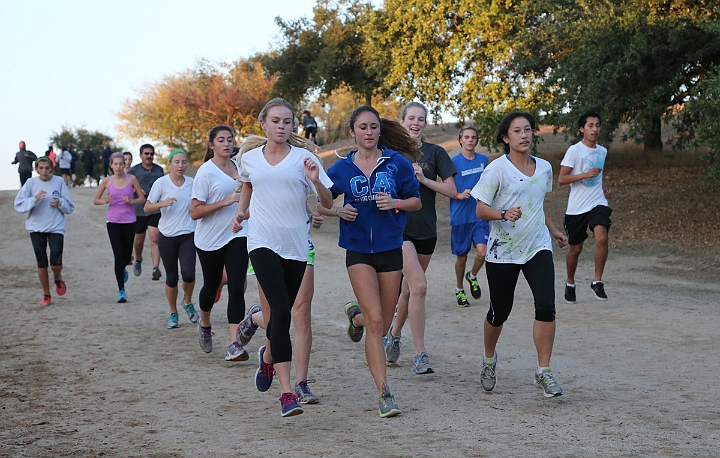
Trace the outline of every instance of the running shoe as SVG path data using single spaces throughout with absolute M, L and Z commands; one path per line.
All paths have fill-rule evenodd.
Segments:
M 133 268 L 133 272 L 134 276 L 140 276 L 142 272 L 142 268 L 141 264 L 142 260 L 136 260 L 134 263 Z
M 591 288 L 593 291 L 597 300 L 604 301 L 608 300 L 608 297 L 604 289 L 604 285 L 602 281 L 599 281 L 591 283 Z
M 354 325 L 352 320 L 356 316 L 361 313 L 361 309 L 356 301 L 351 301 L 344 306 L 344 310 L 347 317 L 348 317 L 349 323 L 347 330 L 347 333 L 350 339 L 354 342 L 359 342 L 362 338 L 364 330 L 364 327 Z
M 208 353 L 212 352 L 213 346 L 213 342 L 212 338 L 213 334 L 211 328 L 204 328 L 198 323 L 198 338 L 199 344 L 201 348 L 204 352 Z
M 67 289 L 66 285 L 62 278 L 63 277 L 59 277 L 54 280 L 55 285 L 56 287 L 56 291 L 59 296 L 63 296 L 66 293 Z
M 457 306 L 461 308 L 467 307 L 471 306 L 467 298 L 466 294 L 464 290 L 460 290 L 462 291 L 456 291 Z
M 564 294 L 564 298 L 565 302 L 570 303 L 576 303 L 576 287 L 574 286 L 569 286 L 566 282 Z
M 186 312 L 189 322 L 194 324 L 198 322 L 199 318 L 200 318 L 198 313 L 197 313 L 193 303 L 188 303 L 190 304 L 183 304 L 183 307 Z
M 257 312 L 261 311 L 261 306 L 256 304 L 251 306 L 247 313 L 245 317 L 240 323 L 237 330 L 237 340 L 240 345 L 244 347 L 248 344 L 258 329 L 257 325 L 253 323 L 252 319 L 252 315 Z
M 493 358 L 492 363 L 487 363 L 483 356 L 483 364 L 480 375 L 480 379 L 482 387 L 486 391 L 492 391 L 496 385 L 497 381 L 496 371 L 497 361 L 498 356 L 496 351 Z
M 563 391 L 559 384 L 555 381 L 553 372 L 548 368 L 543 370 L 540 372 L 535 371 L 534 382 L 535 386 L 543 389 L 543 393 L 545 397 L 552 397 L 561 396 L 563 393 Z
M 279 399 L 281 406 L 281 416 L 286 417 L 298 415 L 304 412 L 302 408 L 298 403 L 295 394 L 287 392 L 289 393 L 283 393 Z
M 384 418 L 394 417 L 395 416 L 400 415 L 401 412 L 394 400 L 394 397 L 388 392 L 383 394 L 380 398 L 379 403 L 379 415 Z
M 471 273 L 472 272 L 468 271 L 465 276 L 465 279 L 469 282 L 470 286 L 471 294 L 474 299 L 479 299 L 481 296 L 481 291 L 477 278 L 472 279 L 470 275 Z
M 127 297 L 126 293 L 124 289 L 123 289 L 119 291 L 118 296 L 117 303 L 126 303 L 127 301 Z
M 393 364 L 397 362 L 399 358 L 400 354 L 401 341 L 401 335 L 395 336 L 392 335 L 392 324 L 387 335 L 383 337 L 383 345 L 385 350 L 386 356 L 386 362 Z
M 275 374 L 274 363 L 264 363 L 263 356 L 266 348 L 263 344 L 258 350 L 259 367 L 256 373 L 255 382 L 257 389 L 262 392 L 268 391 L 272 384 L 273 378 Z
M 123 279 L 124 283 L 127 283 L 129 279 L 129 274 L 127 270 L 127 268 L 124 269 Z
M 246 361 L 250 358 L 247 352 L 237 341 L 231 344 L 228 348 L 225 358 L 226 361 Z
M 434 373 L 433 367 L 426 352 L 421 352 L 415 356 L 415 360 L 413 372 L 417 375 L 430 374 Z
M 222 287 L 221 287 L 217 289 L 216 295 L 214 301 L 214 303 L 218 303 L 220 301 L 222 292 Z
M 169 313 L 168 321 L 167 325 L 168 329 L 179 328 L 178 315 L 178 313 L 174 312 L 170 312 L 172 313 Z
M 312 393 L 308 386 L 308 383 L 314 383 L 315 379 L 302 381 L 295 385 L 294 389 L 294 393 L 297 399 L 300 404 L 317 404 L 319 401 L 317 396 Z
M 162 275 L 162 273 L 158 267 L 154 267 L 152 273 L 152 280 L 156 281 L 160 279 Z
M 49 294 L 43 294 L 42 301 L 41 299 L 40 305 L 44 305 L 47 306 L 51 305 L 51 295 Z

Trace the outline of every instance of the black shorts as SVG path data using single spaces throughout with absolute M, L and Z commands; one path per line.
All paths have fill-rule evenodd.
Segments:
M 50 247 L 50 259 L 49 261 L 51 266 L 58 266 L 62 265 L 62 256 L 64 244 L 64 235 L 55 233 L 30 232 L 30 236 L 38 267 L 41 268 L 48 268 L 48 263 L 47 248 Z
M 569 245 L 577 245 L 583 243 L 588 237 L 587 231 L 589 227 L 590 231 L 597 225 L 605 226 L 609 230 L 611 226 L 611 222 L 610 218 L 612 211 L 608 206 L 599 205 L 585 213 L 577 215 L 565 215 L 564 224 L 564 228 L 568 238 Z
M 64 175 L 71 175 L 71 169 L 69 168 L 60 168 L 61 174 Z
M 157 228 L 158 226 L 161 215 L 160 213 L 144 216 L 137 216 L 135 224 L 135 233 L 138 234 L 145 233 L 148 227 L 149 226 Z
M 304 136 L 307 140 L 311 135 L 315 136 L 317 132 L 317 127 L 313 127 L 309 126 L 304 128 Z
M 402 248 L 395 249 L 379 253 L 361 253 L 350 250 L 346 250 L 346 267 L 350 267 L 354 265 L 361 264 L 369 265 L 377 272 L 388 272 L 401 271 L 403 267 Z
M 434 238 L 420 240 L 409 237 L 403 234 L 403 240 L 411 242 L 414 246 L 418 255 L 432 255 L 436 246 L 437 241 L 437 237 L 432 237 Z

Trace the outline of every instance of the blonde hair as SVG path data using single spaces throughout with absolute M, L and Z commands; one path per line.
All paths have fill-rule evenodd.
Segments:
M 289 109 L 294 117 L 294 109 L 292 105 L 287 101 L 282 98 L 278 97 L 269 101 L 262 109 L 259 114 L 258 119 L 259 121 L 264 122 L 267 116 L 267 112 L 272 108 L 277 106 L 281 106 Z

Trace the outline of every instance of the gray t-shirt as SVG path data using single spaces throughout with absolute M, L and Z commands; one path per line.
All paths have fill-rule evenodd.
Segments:
M 421 184 L 420 191 L 422 206 L 421 210 L 407 213 L 406 223 L 403 235 L 416 240 L 425 240 L 437 237 L 435 200 L 436 192 Z M 443 180 L 455 175 L 457 171 L 455 166 L 445 149 L 438 145 L 422 142 L 421 149 L 422 155 L 418 162 L 422 169 L 425 177 L 434 181 L 439 177 Z
M 136 176 L 141 188 L 145 193 L 145 197 L 149 196 L 152 186 L 156 180 L 162 177 L 164 174 L 162 167 L 156 164 L 153 164 L 150 170 L 145 169 L 142 164 L 137 164 L 129 169 L 127 173 Z M 149 214 L 144 212 L 144 204 L 136 204 L 134 207 L 136 216 L 148 216 Z M 150 214 L 160 213 L 160 209 L 156 212 Z M 133 196 L 136 198 L 139 196 Z

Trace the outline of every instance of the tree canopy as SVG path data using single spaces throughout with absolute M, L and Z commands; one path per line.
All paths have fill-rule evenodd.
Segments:
M 230 63 L 213 64 L 205 60 L 200 60 L 194 69 L 169 76 L 140 90 L 135 98 L 128 99 L 119 113 L 121 133 L 133 139 L 149 138 L 170 148 L 181 148 L 188 152 L 190 159 L 201 159 L 205 153 L 208 132 L 217 124 L 231 125 L 241 136 L 260 132 L 256 117 L 267 101 L 276 78 L 267 75 L 260 63 L 243 60 Z

